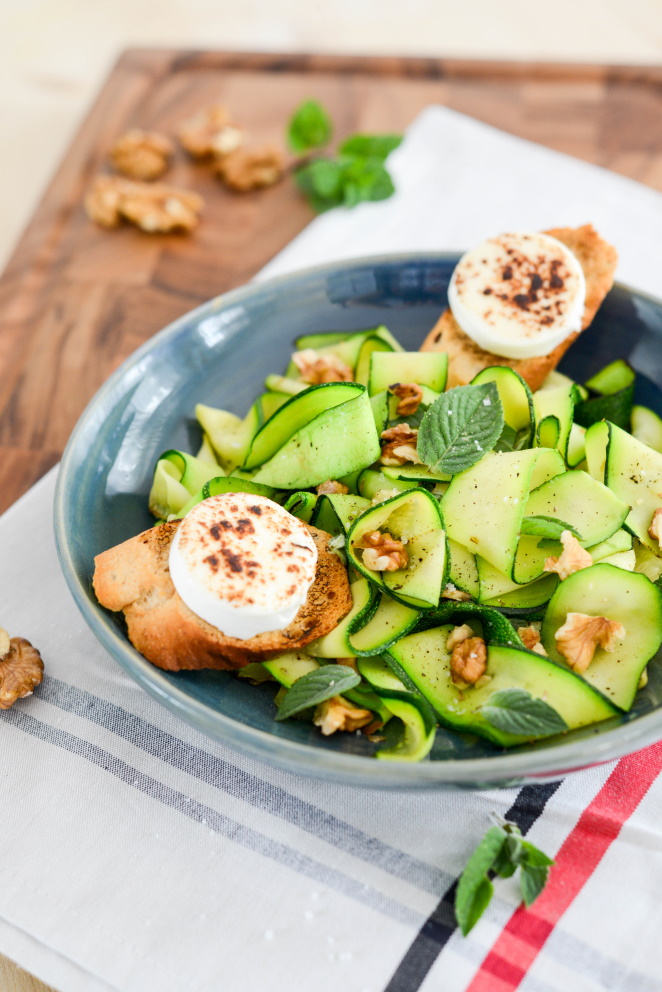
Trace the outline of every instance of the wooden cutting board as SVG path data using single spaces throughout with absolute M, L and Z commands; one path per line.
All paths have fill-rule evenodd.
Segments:
M 229 193 L 202 167 L 179 155 L 166 181 L 198 190 L 206 201 L 203 223 L 192 236 L 153 236 L 128 227 L 108 232 L 89 223 L 82 208 L 83 195 L 94 177 L 106 168 L 106 155 L 113 140 L 129 127 L 146 127 L 172 134 L 178 124 L 207 103 L 224 102 L 256 142 L 281 141 L 288 117 L 301 100 L 315 96 L 330 110 L 339 140 L 354 131 L 401 132 L 426 105 L 439 102 L 504 130 L 611 169 L 662 190 L 662 68 L 524 64 L 387 57 L 374 58 L 147 50 L 130 50 L 120 58 L 39 205 L 0 282 L 0 511 L 8 506 L 58 460 L 79 414 L 110 372 L 140 344 L 173 319 L 211 297 L 247 281 L 313 218 L 289 179 L 269 190 L 243 195 Z M 0 956 L 0 987 L 7 992 L 42 992 L 47 988 Z

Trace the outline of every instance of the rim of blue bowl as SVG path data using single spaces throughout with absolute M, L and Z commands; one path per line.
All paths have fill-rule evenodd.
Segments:
M 114 393 L 115 387 L 143 358 L 211 308 L 216 313 L 262 292 L 283 285 L 359 267 L 403 263 L 429 263 L 458 260 L 460 252 L 425 252 L 365 256 L 301 269 L 280 276 L 254 281 L 218 296 L 183 314 L 144 343 L 113 372 L 84 409 L 69 439 L 61 460 L 54 501 L 54 529 L 58 556 L 66 582 L 88 626 L 118 664 L 152 696 L 187 723 L 217 741 L 286 771 L 334 781 L 338 784 L 399 789 L 472 788 L 513 785 L 540 779 L 558 778 L 566 774 L 617 759 L 651 745 L 662 738 L 662 708 L 612 728 L 581 738 L 536 749 L 499 753 L 487 757 L 435 760 L 416 763 L 389 761 L 323 749 L 285 739 L 230 718 L 173 685 L 165 675 L 138 653 L 112 622 L 107 611 L 93 603 L 75 567 L 69 545 L 65 514 L 68 495 L 74 481 L 71 473 L 77 441 L 91 415 Z M 653 302 L 662 309 L 662 299 L 617 282 L 613 284 L 638 298 Z

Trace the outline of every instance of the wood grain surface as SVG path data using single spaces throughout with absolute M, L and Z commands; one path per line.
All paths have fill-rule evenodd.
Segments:
M 6 508 L 58 460 L 80 412 L 109 374 L 140 344 L 173 319 L 212 296 L 246 282 L 313 217 L 289 180 L 267 191 L 241 195 L 229 193 L 210 174 L 210 170 L 179 155 L 166 181 L 198 190 L 206 201 L 203 222 L 192 236 L 153 236 L 128 227 L 112 231 L 100 230 L 87 220 L 81 204 L 86 188 L 106 164 L 107 151 L 115 138 L 130 126 L 146 127 L 169 133 L 196 110 L 212 102 L 224 102 L 256 142 L 280 141 L 290 113 L 300 101 L 313 95 L 329 107 L 339 139 L 355 131 L 402 131 L 429 103 L 441 103 L 517 135 L 598 164 L 662 190 L 662 68 L 493 63 L 388 57 L 372 58 L 267 54 L 131 50 L 120 58 L 41 201 L 0 282 L 0 511 Z M 7 992 L 44 992 L 46 987 L 0 956 L 0 989 Z

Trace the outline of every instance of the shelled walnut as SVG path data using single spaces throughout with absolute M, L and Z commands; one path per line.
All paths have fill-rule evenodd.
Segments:
M 452 681 L 456 684 L 474 685 L 485 675 L 487 664 L 487 647 L 485 641 L 479 637 L 472 636 L 462 640 L 453 649 L 450 662 L 451 675 Z
M 365 533 L 357 547 L 364 549 L 362 559 L 364 565 L 369 569 L 375 571 L 395 571 L 406 568 L 408 564 L 408 555 L 403 542 L 395 538 L 389 533 L 376 531 Z
M 229 188 L 237 192 L 246 192 L 275 185 L 283 177 L 285 164 L 282 150 L 270 145 L 255 149 L 242 147 L 216 158 L 215 169 L 218 176 Z
M 569 665 L 576 673 L 581 674 L 587 670 L 592 662 L 595 651 L 598 646 L 609 652 L 614 652 L 616 645 L 616 641 L 623 638 L 626 633 L 624 626 L 619 622 L 600 616 L 595 616 L 574 612 L 569 612 L 563 625 L 556 631 L 555 636 L 558 650 L 567 660 Z
M 353 706 L 341 696 L 336 696 L 318 705 L 313 720 L 314 724 L 319 727 L 323 735 L 327 736 L 339 731 L 353 732 L 370 724 L 374 719 L 371 711 Z
M 593 562 L 591 554 L 582 547 L 576 537 L 568 530 L 564 530 L 561 535 L 561 542 L 564 550 L 560 556 L 547 558 L 544 565 L 544 572 L 556 572 L 562 581 L 578 571 L 591 566 Z
M 302 382 L 312 385 L 334 382 L 352 382 L 352 369 L 338 357 L 330 353 L 321 355 L 313 349 L 303 349 L 292 354 L 292 361 L 299 371 Z
M 175 231 L 190 231 L 197 225 L 204 201 L 196 193 L 168 185 L 137 182 L 113 176 L 98 176 L 87 195 L 85 201 L 85 208 L 89 218 L 102 226 L 109 228 L 117 227 L 123 220 L 127 220 L 149 233 L 165 233 Z
M 387 442 L 382 447 L 380 459 L 381 463 L 387 466 L 395 466 L 407 463 L 422 464 L 416 449 L 418 434 L 418 430 L 406 424 L 399 424 L 382 431 L 380 436 L 382 442 Z
M 112 147 L 109 157 L 114 167 L 125 176 L 137 180 L 153 180 L 160 177 L 167 169 L 175 149 L 169 138 L 155 132 L 132 129 L 121 136 Z
M 423 390 L 420 385 L 413 383 L 396 383 L 388 387 L 388 391 L 393 395 L 397 397 L 399 401 L 396 408 L 396 416 L 403 417 L 411 416 L 416 413 L 423 397 Z
M 236 150 L 243 143 L 243 132 L 233 122 L 229 111 L 223 105 L 213 105 L 201 110 L 179 127 L 178 138 L 185 150 L 194 158 L 203 158 L 226 155 Z
M 0 628 L 0 709 L 8 709 L 19 699 L 31 695 L 35 687 L 40 684 L 43 678 L 43 662 L 39 653 L 29 641 L 19 637 L 9 638 L 7 632 Z

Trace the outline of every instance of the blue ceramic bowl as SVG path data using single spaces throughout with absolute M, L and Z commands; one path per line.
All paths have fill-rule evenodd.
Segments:
M 650 666 L 650 679 L 629 715 L 557 739 L 505 752 L 479 739 L 439 729 L 430 760 L 417 764 L 378 761 L 371 757 L 374 747 L 363 735 L 338 734 L 325 739 L 308 722 L 274 722 L 274 685 L 254 686 L 225 672 L 166 673 L 150 665 L 128 642 L 121 617 L 99 607 L 91 589 L 94 555 L 153 525 L 146 506 L 154 465 L 161 452 L 172 447 L 195 451 L 201 438 L 192 414 L 196 401 L 225 408 L 243 416 L 269 373 L 284 369 L 295 337 L 304 333 L 356 330 L 385 323 L 407 349 L 416 350 L 446 304 L 447 285 L 458 256 L 443 253 L 370 258 L 322 267 L 239 289 L 215 299 L 182 317 L 143 346 L 112 375 L 86 409 L 72 435 L 62 461 L 55 503 L 55 531 L 62 568 L 76 601 L 92 631 L 127 672 L 166 707 L 207 735 L 287 770 L 360 786 L 411 788 L 510 785 L 562 773 L 619 757 L 662 738 L 662 665 L 657 658 Z M 637 402 L 662 410 L 662 303 L 618 285 L 609 294 L 591 328 L 582 335 L 560 367 L 580 381 L 616 357 L 627 358 L 639 372 Z

